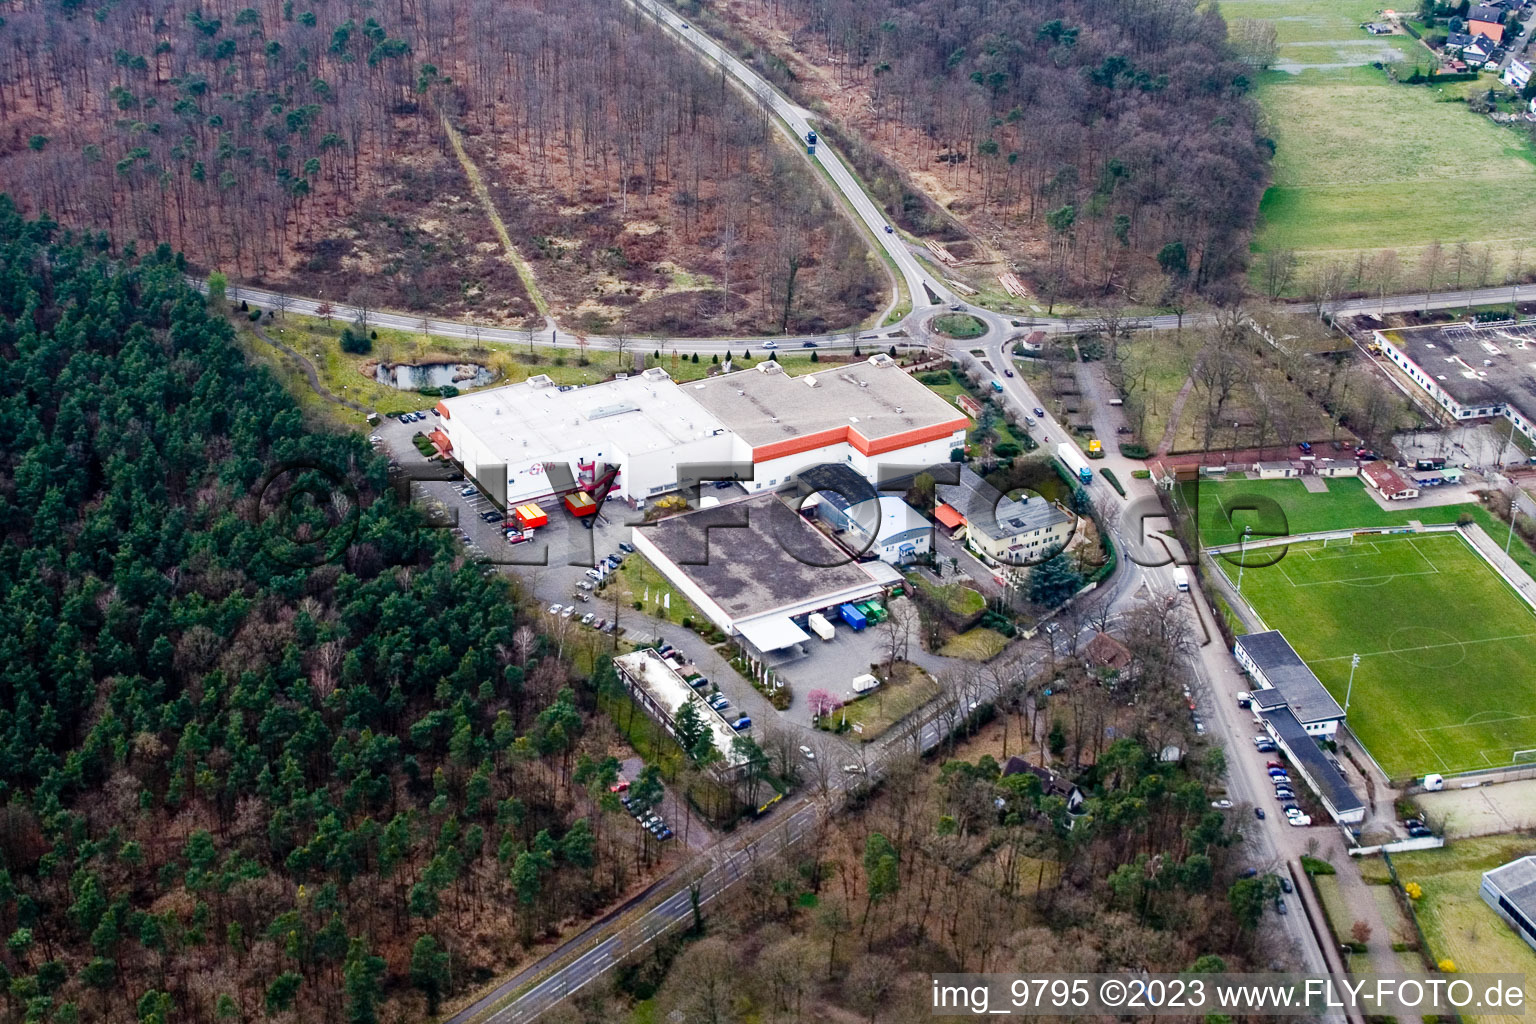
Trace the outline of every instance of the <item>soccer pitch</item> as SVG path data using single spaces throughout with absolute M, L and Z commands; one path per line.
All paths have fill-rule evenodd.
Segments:
M 1269 627 L 1280 630 L 1341 705 L 1345 700 L 1352 654 L 1361 655 L 1350 698 L 1347 725 L 1394 780 L 1430 772 L 1449 773 L 1510 765 L 1515 751 L 1536 749 L 1536 615 L 1457 533 L 1437 533 L 1408 535 L 1361 535 L 1350 539 L 1291 544 L 1277 563 L 1260 567 L 1283 549 L 1248 549 L 1241 595 Z M 1238 577 L 1237 552 L 1215 558 L 1235 587 Z

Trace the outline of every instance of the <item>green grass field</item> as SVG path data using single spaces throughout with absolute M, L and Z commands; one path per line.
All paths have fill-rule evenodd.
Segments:
M 1470 112 L 1462 102 L 1468 87 L 1462 83 L 1440 87 L 1395 85 L 1372 62 L 1430 67 L 1432 53 L 1408 35 L 1369 36 L 1358 26 L 1377 17 L 1380 6 L 1375 0 L 1231 0 L 1221 5 L 1229 24 L 1242 17 L 1269 20 L 1278 27 L 1277 69 L 1260 75 L 1258 96 L 1266 114 L 1265 133 L 1277 143 L 1272 182 L 1261 204 L 1254 251 L 1295 250 L 1301 262 L 1291 292 L 1304 290 L 1309 265 L 1336 258 L 1353 268 L 1362 253 L 1368 262 L 1385 249 L 1397 250 L 1400 267 L 1391 284 L 1394 292 L 1420 288 L 1423 248 L 1436 240 L 1447 250 L 1460 241 L 1490 245 L 1492 263 L 1489 284 L 1502 280 L 1518 240 L 1536 241 L 1536 150 L 1519 135 Z M 1501 210 L 1495 229 L 1480 227 L 1479 209 Z M 1347 285 L 1372 291 L 1375 280 L 1354 284 L 1352 271 Z M 1440 269 L 1436 285 L 1452 287 L 1445 268 Z M 1260 286 L 1262 260 L 1255 260 L 1254 282 Z M 1479 88 L 1498 84 L 1492 74 L 1484 76 Z
M 1527 1001 L 1536 1000 L 1536 954 L 1483 902 L 1478 893 L 1483 872 L 1534 851 L 1536 845 L 1526 836 L 1493 836 L 1459 840 L 1441 849 L 1395 854 L 1392 859 L 1403 883 L 1417 882 L 1425 893 L 1414 909 L 1434 959 L 1451 959 L 1460 973 L 1525 973 Z M 1516 1024 L 1523 1016 L 1505 1015 L 1464 1016 L 1465 1021 L 1481 1024 Z M 1380 863 L 1365 857 L 1362 867 Z
M 1329 479 L 1327 492 L 1309 493 L 1299 480 L 1237 481 L 1202 481 L 1197 492 L 1191 484 L 1180 489 L 1180 499 L 1189 504 L 1196 495 L 1201 544 L 1207 547 L 1238 543 L 1244 528 L 1251 525 L 1255 536 L 1285 536 L 1336 530 L 1405 525 L 1414 520 L 1427 524 L 1454 523 L 1464 514 L 1472 517 L 1498 545 L 1508 541 L 1509 527 L 1477 503 L 1429 507 L 1384 509 L 1373 499 L 1359 478 Z M 1509 547 L 1511 557 L 1530 575 L 1536 578 L 1536 554 L 1520 539 Z M 1244 511 L 1248 506 L 1258 504 L 1255 499 L 1264 500 L 1264 511 Z
M 1260 566 L 1258 554 L 1250 552 L 1242 583 L 1242 597 L 1270 627 L 1279 629 L 1341 704 L 1345 698 L 1353 653 L 1362 657 L 1354 676 L 1348 720 L 1351 729 L 1392 778 L 1510 765 L 1514 751 L 1536 747 L 1536 616 L 1457 534 L 1366 535 L 1342 541 L 1294 543 L 1274 565 Z M 1237 581 L 1237 566 L 1218 558 L 1229 579 Z

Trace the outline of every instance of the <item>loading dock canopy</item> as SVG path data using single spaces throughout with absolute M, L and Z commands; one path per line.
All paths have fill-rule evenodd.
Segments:
M 737 625 L 740 633 L 758 650 L 764 653 L 785 648 L 812 639 L 809 635 L 787 617 L 767 617 L 760 619 L 748 620 Z

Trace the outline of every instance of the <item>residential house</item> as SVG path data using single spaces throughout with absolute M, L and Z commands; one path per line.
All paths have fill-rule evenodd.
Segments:
M 1362 472 L 1368 485 L 1380 492 L 1385 499 L 1389 501 L 1413 499 L 1419 497 L 1420 491 L 1406 475 L 1384 461 L 1377 461 L 1363 467 Z
M 1467 17 L 1467 31 L 1475 36 L 1480 34 L 1486 36 L 1496 44 L 1502 42 L 1504 29 L 1502 24 L 1503 10 L 1487 5 L 1477 5 L 1470 10 Z
M 1444 51 L 1459 51 L 1473 42 L 1473 37 L 1469 32 L 1448 32 L 1444 46 Z
M 1531 81 L 1533 68 L 1531 64 L 1518 59 L 1510 62 L 1501 75 L 1501 81 L 1506 85 L 1516 90 L 1524 90 Z
M 962 467 L 958 485 L 939 484 L 936 489 L 940 499 L 963 517 L 965 540 L 968 549 L 995 571 L 1006 566 L 1023 567 L 1038 563 L 1054 552 L 1065 548 L 1073 536 L 1077 520 L 1073 514 L 1042 496 L 1027 494 L 1017 499 L 1007 497 L 967 467 Z M 939 514 L 936 508 L 935 517 L 946 526 L 953 516 Z
M 1030 774 L 1040 780 L 1043 796 L 1059 796 L 1065 800 L 1068 812 L 1075 815 L 1082 812 L 1085 801 L 1084 795 L 1076 785 L 1046 768 L 1038 766 L 1019 756 L 1011 756 L 1006 762 L 1002 772 L 1003 777 L 1025 774 Z
M 1461 50 L 1461 57 L 1469 66 L 1480 67 L 1486 63 L 1498 49 L 1497 43 L 1485 35 L 1479 34 Z
M 1084 649 L 1083 657 L 1089 667 L 1109 673 L 1119 674 L 1127 670 L 1133 662 L 1132 652 L 1124 643 L 1108 633 L 1097 632 Z

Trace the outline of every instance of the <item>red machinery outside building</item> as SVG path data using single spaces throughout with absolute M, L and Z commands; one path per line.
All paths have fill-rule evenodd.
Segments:
M 563 500 L 566 508 L 574 516 L 579 518 L 595 514 L 598 510 L 598 506 L 592 496 L 585 491 L 578 491 L 565 495 Z
M 529 503 L 515 507 L 513 511 L 513 516 L 520 524 L 524 530 L 530 530 L 548 524 L 548 516 L 538 504 Z

